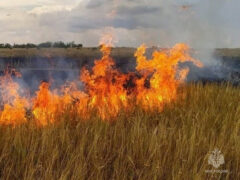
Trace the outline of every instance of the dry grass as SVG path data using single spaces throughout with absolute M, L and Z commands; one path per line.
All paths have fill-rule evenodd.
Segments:
M 54 57 L 76 58 L 92 57 L 96 57 L 101 56 L 101 53 L 99 48 L 95 47 L 84 47 L 79 49 L 75 48 L 38 48 L 40 49 L 34 48 L 29 48 L 31 49 L 24 48 L 2 49 L 0 49 L 0 57 L 3 58 L 12 58 L 16 57 L 25 58 L 32 58 L 36 56 L 39 57 L 47 57 L 45 58 Z M 121 47 L 117 47 L 112 49 L 112 56 L 117 57 L 130 57 L 130 58 L 134 57 L 134 53 L 136 50 L 135 48 Z M 239 48 L 231 49 L 226 48 L 224 49 L 216 49 L 215 52 L 217 56 L 230 58 L 236 58 L 240 59 L 240 50 Z
M 236 58 L 240 59 L 240 48 L 236 48 L 232 49 L 228 48 L 223 48 L 225 49 L 217 49 L 216 51 L 217 55 L 221 56 L 219 57 L 224 56 L 222 57 Z
M 185 100 L 179 99 L 174 105 L 170 105 L 161 113 L 154 112 L 150 113 L 145 113 L 141 109 L 137 109 L 131 114 L 122 114 L 117 118 L 115 122 L 110 123 L 101 121 L 95 117 L 88 121 L 75 123 L 69 121 L 67 114 L 58 125 L 53 125 L 43 128 L 36 128 L 32 122 L 15 128 L 5 127 L 0 127 L 0 175 L 1 179 L 88 179 L 185 179 L 240 179 L 240 105 L 239 107 L 240 93 L 239 88 L 223 85 L 211 85 L 203 86 L 199 84 L 197 85 L 191 85 L 181 91 L 187 94 Z M 215 147 L 219 148 L 225 156 L 225 164 L 218 169 L 227 169 L 230 173 L 226 174 L 206 174 L 205 170 L 214 169 L 207 161 L 209 151 L 213 150 Z
M 47 57 L 45 58 L 54 57 L 77 58 L 92 57 L 96 57 L 101 56 L 101 53 L 99 48 L 89 48 L 85 47 L 80 49 L 74 48 L 66 48 L 68 49 L 62 48 L 41 48 L 39 49 L 35 48 L 27 49 L 23 48 L 5 49 L 0 49 L 0 57 L 3 58 L 12 58 L 16 57 L 25 58 L 32 58 L 36 56 L 39 57 Z M 112 56 L 117 57 L 133 57 L 134 53 L 136 49 L 132 48 L 113 48 L 112 52 Z

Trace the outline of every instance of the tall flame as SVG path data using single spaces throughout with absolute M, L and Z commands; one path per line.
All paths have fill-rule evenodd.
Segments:
M 0 91 L 1 105 L 2 109 L 0 112 L 0 124 L 7 125 L 11 125 L 15 126 L 18 124 L 25 123 L 27 120 L 25 116 L 26 114 L 26 109 L 24 109 L 28 107 L 28 102 L 26 98 L 20 97 L 19 92 L 19 87 L 18 83 L 14 82 L 11 76 L 13 75 L 20 76 L 20 74 L 16 73 L 15 70 L 11 70 L 7 69 L 5 72 L 5 75 L 0 77 Z
M 91 109 L 96 109 L 98 113 L 102 119 L 108 119 L 117 115 L 121 108 L 127 107 L 127 92 L 123 85 L 126 80 L 127 76 L 121 73 L 116 69 L 114 67 L 115 64 L 113 60 L 110 56 L 111 48 L 107 46 L 103 45 L 101 49 L 103 55 L 102 59 L 95 61 L 95 65 L 93 68 L 91 74 L 88 69 L 83 69 L 81 76 L 81 80 L 85 83 L 86 89 L 89 96 L 89 105 Z
M 178 64 L 182 62 L 190 61 L 199 67 L 203 66 L 200 62 L 192 58 L 189 54 L 189 47 L 184 44 L 177 44 L 172 49 L 166 50 L 155 50 L 150 60 L 145 55 L 146 49 L 145 45 L 140 46 L 137 50 L 135 54 L 137 64 L 136 71 L 125 74 L 119 71 L 116 67 L 114 60 L 110 57 L 111 47 L 107 45 L 101 45 L 101 51 L 103 55 L 101 59 L 96 60 L 92 69 L 83 68 L 81 72 L 80 79 L 84 85 L 84 89 L 79 90 L 75 82 L 66 83 L 60 90 L 50 90 L 50 83 L 44 82 L 40 84 L 39 89 L 32 98 L 21 97 L 19 94 L 19 85 L 12 79 L 10 74 L 0 77 L 1 102 L 0 120 L 0 124 L 5 125 L 15 125 L 27 122 L 27 110 L 29 110 L 37 125 L 42 126 L 58 122 L 62 115 L 67 112 L 71 118 L 76 116 L 86 119 L 90 118 L 93 113 L 98 116 L 103 120 L 113 120 L 121 111 L 130 112 L 136 106 L 141 106 L 145 111 L 155 110 L 162 111 L 165 104 L 176 100 L 177 94 L 177 90 L 180 84 L 183 84 L 189 71 L 189 68 L 179 69 Z
M 137 80 L 137 103 L 142 105 L 146 109 L 162 109 L 164 104 L 165 103 L 170 102 L 176 98 L 177 90 L 178 86 L 186 77 L 188 73 L 189 69 L 183 69 L 177 73 L 178 69 L 178 62 L 192 61 L 197 67 L 202 67 L 201 63 L 191 57 L 188 53 L 189 49 L 187 45 L 183 44 L 176 44 L 171 50 L 155 51 L 152 56 L 152 59 L 147 59 L 144 55 L 146 51 L 146 47 L 143 45 L 139 47 L 135 54 L 137 61 L 137 65 L 136 70 L 141 74 L 143 78 Z M 150 84 L 150 88 L 145 88 L 144 85 L 145 82 L 148 77 L 150 77 L 149 80 Z M 179 78 L 177 79 L 176 75 L 179 75 Z

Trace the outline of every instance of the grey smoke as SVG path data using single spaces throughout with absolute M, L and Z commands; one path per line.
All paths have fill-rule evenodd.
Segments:
M 223 65 L 220 59 L 214 55 L 214 49 L 225 47 L 231 48 L 240 46 L 240 36 L 239 32 L 240 26 L 240 1 L 238 0 L 142 0 L 90 0 L 86 1 L 82 1 L 70 11 L 64 10 L 60 12 L 51 12 L 40 14 L 29 14 L 24 11 L 17 11 L 11 10 L 13 17 L 0 18 L 1 26 L 0 38 L 8 42 L 27 42 L 56 41 L 60 40 L 67 41 L 74 40 L 82 43 L 86 46 L 96 46 L 106 27 L 112 27 L 118 39 L 116 46 L 132 46 L 136 47 L 145 42 L 149 47 L 156 46 L 170 48 L 175 44 L 181 42 L 188 44 L 192 48 L 199 50 L 200 54 L 194 54 L 196 58 L 202 61 L 206 66 L 202 69 L 198 69 L 189 65 L 191 68 L 189 79 L 207 78 L 228 79 L 229 73 L 234 67 Z M 114 9 L 114 15 L 110 15 Z
M 0 38 L 5 42 L 17 43 L 30 42 L 36 43 L 49 40 L 52 41 L 62 40 L 66 41 L 73 40 L 84 43 L 85 46 L 94 46 L 96 45 L 105 27 L 110 26 L 114 27 L 116 33 L 120 40 L 116 45 L 119 46 L 137 46 L 142 43 L 146 43 L 150 46 L 155 45 L 171 47 L 178 42 L 184 42 L 195 48 L 240 47 L 240 36 L 238 32 L 240 27 L 240 14 L 239 9 L 240 5 L 240 1 L 236 0 L 137 0 L 84 0 L 70 10 L 54 11 L 41 14 L 34 14 L 34 12 L 29 13 L 32 7 L 24 8 L 2 8 L 0 13 L 1 31 Z M 114 18 L 107 16 L 115 9 Z M 7 16 L 10 12 L 12 16 Z M 33 4 L 32 8 L 36 7 Z M 184 10 L 183 6 L 187 7 Z

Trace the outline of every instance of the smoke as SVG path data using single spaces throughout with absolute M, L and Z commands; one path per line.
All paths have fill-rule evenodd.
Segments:
M 0 59 L 0 69 L 1 75 L 5 75 L 6 71 L 14 69 L 21 74 L 21 77 L 16 77 L 13 73 L 12 77 L 20 86 L 22 90 L 31 94 L 35 93 L 38 89 L 41 82 L 49 82 L 52 89 L 58 89 L 67 82 L 79 81 L 79 77 L 81 65 L 81 61 L 75 59 L 71 59 L 60 57 L 56 57 L 52 58 L 48 57 L 34 57 L 30 58 L 22 57 L 17 57 L 13 58 L 5 58 Z M 76 83 L 80 85 L 81 87 L 81 83 Z
M 186 0 L 184 1 L 169 1 L 162 6 L 162 17 L 159 18 L 161 23 L 156 23 L 161 26 L 155 26 L 156 30 L 154 37 L 157 37 L 158 32 L 157 27 L 160 27 L 161 33 L 160 38 L 163 37 L 162 41 L 159 39 L 155 39 L 154 42 L 161 41 L 159 45 L 161 47 L 169 46 L 178 42 L 182 42 L 187 44 L 195 51 L 192 54 L 195 58 L 201 60 L 204 64 L 204 68 L 197 68 L 189 64 L 190 68 L 190 72 L 188 76 L 188 81 L 208 81 L 215 82 L 230 81 L 234 83 L 239 83 L 239 77 L 240 68 L 235 68 L 233 64 L 224 63 L 224 61 L 228 61 L 232 59 L 229 57 L 224 60 L 219 56 L 216 55 L 216 48 L 232 48 L 240 46 L 238 39 L 239 35 L 236 30 L 240 27 L 239 20 L 239 12 L 237 6 L 239 6 L 240 2 L 234 0 L 224 1 L 226 0 L 212 1 Z M 149 31 L 152 31 L 151 27 Z
M 54 2 L 49 9 L 47 4 L 41 3 L 42 7 L 35 7 L 33 3 L 33 9 L 23 8 L 12 8 L 2 9 L 0 21 L 2 25 L 0 38 L 8 42 L 24 42 L 57 41 L 59 40 L 68 41 L 74 40 L 82 43 L 86 46 L 95 46 L 99 44 L 99 40 L 106 32 L 106 28 L 110 29 L 114 39 L 114 46 L 136 47 L 143 43 L 150 47 L 155 46 L 163 48 L 169 48 L 179 42 L 188 44 L 196 52 L 192 55 L 203 62 L 206 67 L 199 69 L 194 67 L 190 64 L 186 64 L 190 67 L 189 81 L 195 81 L 201 79 L 226 80 L 231 80 L 232 73 L 239 72 L 239 68 L 234 69 L 233 65 L 228 65 L 224 64 L 221 58 L 215 55 L 215 48 L 230 48 L 239 47 L 240 43 L 240 36 L 238 30 L 240 27 L 240 13 L 238 8 L 240 5 L 240 1 L 236 0 L 163 0 L 92 0 L 71 3 L 66 3 L 62 0 L 60 4 Z M 33 71 L 22 68 L 23 78 L 34 89 L 39 85 L 39 81 L 43 80 L 56 79 L 52 86 L 56 87 L 60 84 L 68 80 L 77 79 L 79 74 L 77 71 Z M 68 69 L 69 64 L 76 61 L 63 58 L 58 58 L 51 61 L 57 64 L 53 65 Z M 133 58 L 129 58 L 129 60 L 124 62 L 117 61 L 117 66 L 126 71 L 133 69 L 134 65 Z M 45 59 L 37 58 L 34 66 L 45 69 L 54 66 Z M 3 15 L 5 11 L 11 14 L 7 16 Z M 68 4 L 72 7 L 64 8 Z M 80 68 L 77 64 L 72 66 Z
M 57 1 L 51 4 L 42 2 L 40 5 L 29 1 L 30 6 L 27 6 L 27 0 L 26 0 L 22 6 L 18 4 L 12 5 L 5 0 L 3 0 L 2 5 L 6 4 L 6 6 L 1 6 L 0 19 L 2 26 L 0 36 L 3 42 L 18 43 L 25 43 L 29 42 L 38 43 L 42 41 L 59 41 L 57 40 L 69 41 L 74 40 L 82 43 L 86 46 L 96 46 L 96 45 L 106 27 L 111 27 L 115 29 L 115 33 L 119 40 L 116 46 L 132 46 L 137 47 L 143 42 L 150 46 L 155 45 L 163 47 L 170 47 L 179 42 L 184 42 L 194 48 L 210 48 L 239 47 L 240 43 L 240 36 L 238 32 L 240 26 L 239 21 L 240 13 L 238 8 L 240 4 L 238 0 L 162 0 L 89 0 L 77 2 L 77 1 Z
M 226 1 L 226 0 L 213 1 L 203 0 L 183 0 L 185 1 L 175 0 L 166 1 L 158 0 L 130 0 L 117 1 L 118 3 L 114 10 L 115 11 L 114 18 L 108 19 L 103 16 L 105 24 L 102 26 L 112 26 L 112 27 L 119 38 L 117 45 L 122 45 L 122 46 L 131 44 L 138 45 L 143 42 L 149 46 L 149 47 L 154 46 L 169 48 L 175 44 L 181 42 L 185 43 L 195 50 L 194 57 L 200 60 L 205 64 L 204 68 L 197 68 L 188 63 L 190 69 L 190 73 L 188 77 L 188 81 L 199 81 L 197 80 L 218 82 L 227 81 L 231 81 L 235 83 L 239 77 L 238 75 L 234 77 L 233 74 L 237 74 L 240 70 L 236 68 L 234 71 L 234 66 L 224 64 L 222 58 L 216 55 L 215 48 L 225 48 L 223 47 L 233 48 L 240 45 L 238 30 L 240 26 L 239 21 L 239 15 L 238 6 L 240 2 L 233 0 Z M 100 2 L 99 1 L 95 4 L 90 0 L 89 5 L 94 5 L 89 7 L 90 9 L 101 10 L 106 13 L 111 8 L 113 1 L 109 1 Z M 101 28 L 101 23 L 96 23 L 97 27 Z M 104 3 L 105 7 L 101 6 Z

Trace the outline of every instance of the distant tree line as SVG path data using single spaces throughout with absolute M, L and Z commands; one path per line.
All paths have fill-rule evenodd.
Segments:
M 84 46 L 81 44 L 75 44 L 75 42 L 63 43 L 65 42 L 59 41 L 57 42 L 45 42 L 38 44 L 29 43 L 25 44 L 14 44 L 12 45 L 8 43 L 4 44 L 0 44 L 0 48 L 12 49 L 13 48 L 81 48 Z

